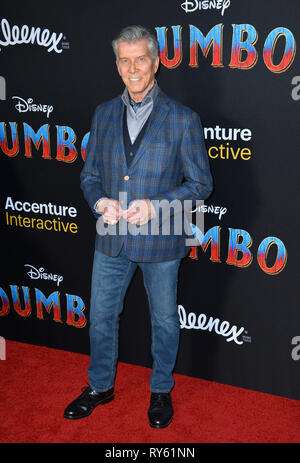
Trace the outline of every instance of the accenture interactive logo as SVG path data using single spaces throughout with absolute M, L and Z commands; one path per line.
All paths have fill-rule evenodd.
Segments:
M 66 38 L 62 32 L 59 33 L 53 32 L 46 28 L 42 29 L 38 27 L 29 26 L 25 24 L 20 27 L 16 25 L 11 26 L 7 19 L 3 18 L 0 24 L 0 28 L 2 36 L 0 34 L 0 51 L 2 51 L 2 47 L 24 44 L 33 44 L 47 48 L 48 52 L 62 53 L 63 49 L 69 48 L 69 43 L 61 41 Z
M 3 222 L 6 226 L 14 228 L 22 228 L 29 231 L 47 231 L 77 234 L 78 232 L 78 224 L 74 221 L 77 219 L 78 213 L 76 208 L 72 206 L 58 205 L 50 202 L 46 203 L 40 203 L 16 200 L 7 196 L 5 206 L 5 218 Z
M 208 146 L 208 154 L 211 159 L 218 159 L 234 161 L 237 160 L 247 161 L 251 160 L 252 154 L 251 147 L 244 144 L 252 141 L 252 131 L 248 128 L 227 128 L 217 125 L 214 127 L 204 127 L 204 136 Z

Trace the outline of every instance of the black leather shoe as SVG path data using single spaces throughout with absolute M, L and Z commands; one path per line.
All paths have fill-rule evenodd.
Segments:
M 171 422 L 173 418 L 173 410 L 170 393 L 152 393 L 151 396 L 150 406 L 148 412 L 149 423 L 151 427 L 156 428 L 164 428 L 168 426 Z
M 90 386 L 86 386 L 88 387 L 82 388 L 83 392 L 79 397 L 69 404 L 64 413 L 64 418 L 71 419 L 78 419 L 83 418 L 91 414 L 95 407 L 101 404 L 107 403 L 114 399 L 114 388 L 104 392 L 97 392 L 93 390 Z

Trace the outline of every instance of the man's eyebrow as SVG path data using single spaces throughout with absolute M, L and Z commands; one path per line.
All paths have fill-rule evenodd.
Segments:
M 145 54 L 142 54 L 144 55 L 140 55 L 135 58 L 147 57 L 149 55 Z M 128 59 L 128 57 L 126 56 L 122 56 L 120 57 L 119 55 L 119 59 Z

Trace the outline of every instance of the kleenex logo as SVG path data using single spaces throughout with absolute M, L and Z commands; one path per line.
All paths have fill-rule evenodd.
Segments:
M 35 43 L 40 46 L 46 47 L 48 52 L 54 51 L 57 53 L 61 53 L 63 49 L 59 49 L 58 46 L 63 37 L 63 33 L 58 34 L 54 32 L 52 33 L 46 28 L 42 30 L 40 27 L 29 27 L 28 25 L 24 25 L 20 28 L 19 26 L 15 25 L 11 27 L 7 19 L 3 18 L 1 21 L 1 29 L 4 40 L 0 40 L 0 45 L 6 47 L 11 45 L 24 44 L 33 44 Z
M 217 334 L 226 337 L 226 341 L 229 342 L 233 341 L 239 345 L 243 344 L 243 340 L 237 339 L 244 331 L 244 327 L 239 328 L 235 325 L 231 326 L 228 321 L 222 321 L 218 318 L 208 317 L 203 313 L 197 316 L 195 313 L 191 312 L 187 314 L 184 307 L 181 305 L 178 306 L 178 311 L 181 329 L 187 329 L 206 330 L 210 332 L 214 331 Z

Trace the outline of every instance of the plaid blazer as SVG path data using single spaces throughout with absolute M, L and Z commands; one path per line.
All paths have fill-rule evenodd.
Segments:
M 169 234 L 162 233 L 162 208 L 157 206 L 157 202 L 163 200 L 171 201 L 198 200 L 206 200 L 212 191 L 212 180 L 200 117 L 190 109 L 169 97 L 159 89 L 141 144 L 128 168 L 126 161 L 123 138 L 123 114 L 125 106 L 120 96 L 97 107 L 93 117 L 84 166 L 80 175 L 83 194 L 96 217 L 98 217 L 95 248 L 103 253 L 112 256 L 118 255 L 123 244 L 129 259 L 138 262 L 155 262 L 171 260 L 186 256 L 190 249 L 185 242 L 187 236 L 185 232 L 175 234 L 171 222 Z M 150 230 L 151 222 L 141 227 L 135 226 L 133 232 L 122 217 L 117 225 L 104 225 L 102 218 L 94 210 L 95 204 L 102 196 L 119 200 L 125 210 L 134 199 L 150 199 L 156 210 L 156 219 L 159 223 L 159 229 L 155 228 L 155 232 Z M 170 212 L 170 221 L 174 220 L 175 215 Z

